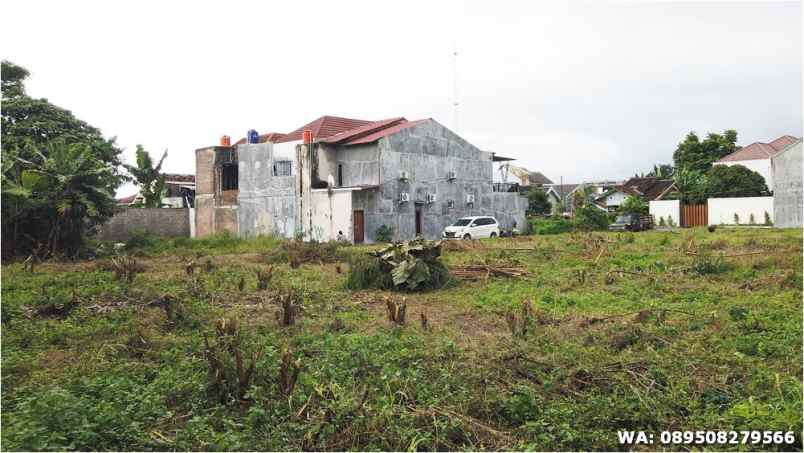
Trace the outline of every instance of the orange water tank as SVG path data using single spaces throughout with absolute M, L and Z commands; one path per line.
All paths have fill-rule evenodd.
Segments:
M 231 140 L 230 136 L 226 135 L 224 135 L 220 137 L 220 146 L 224 146 L 228 147 L 231 146 Z
M 310 130 L 304 130 L 303 133 L 303 142 L 304 144 L 308 144 L 312 143 L 313 139 L 312 131 Z

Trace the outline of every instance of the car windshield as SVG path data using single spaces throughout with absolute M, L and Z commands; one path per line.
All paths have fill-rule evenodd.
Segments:
M 472 220 L 471 218 L 462 218 L 455 222 L 452 226 L 466 226 L 470 224 Z
M 630 216 L 617 216 L 615 223 L 628 223 L 630 220 Z

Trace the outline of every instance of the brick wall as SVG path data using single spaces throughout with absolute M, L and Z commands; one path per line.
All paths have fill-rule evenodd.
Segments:
M 173 237 L 181 236 L 190 237 L 190 228 L 189 209 L 183 208 L 123 208 L 106 223 L 101 227 L 98 238 L 103 240 L 124 241 L 130 238 L 135 231 L 144 231 L 162 236 Z

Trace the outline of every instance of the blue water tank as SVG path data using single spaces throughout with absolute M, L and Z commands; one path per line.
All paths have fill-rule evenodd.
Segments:
M 247 136 L 247 142 L 250 143 L 258 143 L 259 139 L 259 136 L 256 130 L 252 129 L 248 131 Z

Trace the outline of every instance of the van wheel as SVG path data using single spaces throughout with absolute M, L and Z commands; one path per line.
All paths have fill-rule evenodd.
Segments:
M 498 235 L 494 232 L 493 231 L 490 235 L 490 238 L 496 238 L 497 236 Z
M 471 240 L 471 238 L 470 234 L 465 234 L 463 237 L 464 240 Z

